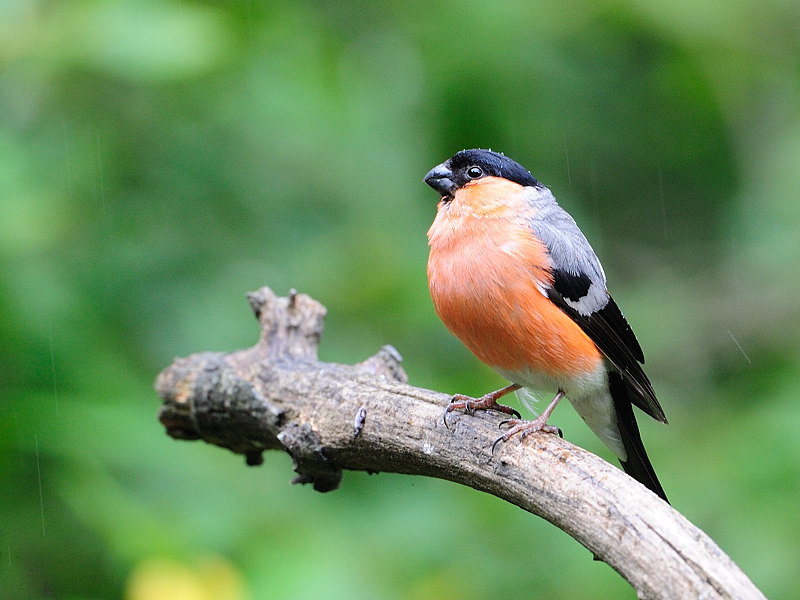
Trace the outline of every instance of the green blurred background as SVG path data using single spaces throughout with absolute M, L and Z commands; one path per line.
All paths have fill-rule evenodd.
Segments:
M 800 150 L 800 5 L 795 1 L 588 0 L 572 2 L 302 1 L 236 2 L 1 0 L 0 13 L 0 597 L 14 599 L 299 599 L 634 598 L 627 583 L 564 533 L 508 504 L 449 483 L 405 476 L 347 473 L 340 491 L 325 495 L 292 485 L 289 457 L 272 452 L 259 469 L 216 447 L 170 440 L 158 422 L 153 377 L 177 355 L 250 346 L 259 334 L 243 294 L 266 284 L 284 295 L 292 286 L 322 301 L 330 309 L 321 358 L 352 364 L 390 343 L 401 351 L 412 384 L 446 392 L 483 393 L 504 383 L 449 335 L 434 314 L 425 285 L 426 237 L 438 197 L 420 181 L 426 170 L 464 147 L 492 147 L 525 163 L 577 219 L 604 261 L 611 289 L 638 334 L 670 426 L 640 419 L 648 450 L 674 506 L 713 537 L 771 598 L 795 598 L 800 549 L 800 414 L 796 408 L 800 375 L 800 206 L 797 182 Z M 611 458 L 566 404 L 553 419 L 573 442 Z

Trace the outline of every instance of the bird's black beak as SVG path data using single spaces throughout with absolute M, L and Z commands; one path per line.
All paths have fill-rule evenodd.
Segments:
M 455 184 L 452 178 L 453 174 L 446 162 L 431 169 L 424 177 L 424 182 L 437 191 L 440 195 L 442 200 L 452 199 L 452 196 L 455 191 Z

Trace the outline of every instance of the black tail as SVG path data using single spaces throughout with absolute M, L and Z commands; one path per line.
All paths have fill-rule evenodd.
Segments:
M 628 388 L 621 376 L 617 373 L 612 371 L 609 376 L 610 391 L 613 399 L 622 441 L 627 454 L 627 461 L 620 461 L 624 471 L 665 500 L 669 502 L 646 453 L 635 418 Z

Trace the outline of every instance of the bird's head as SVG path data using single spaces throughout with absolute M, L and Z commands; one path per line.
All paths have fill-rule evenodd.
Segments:
M 522 165 L 500 153 L 482 149 L 470 149 L 460 151 L 449 159 L 430 170 L 424 177 L 424 181 L 439 193 L 442 200 L 446 202 L 452 200 L 455 193 L 461 188 L 486 177 L 496 177 L 505 179 L 524 186 L 539 186 L 538 181 Z

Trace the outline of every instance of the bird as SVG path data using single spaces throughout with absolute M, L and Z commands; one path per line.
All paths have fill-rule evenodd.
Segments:
M 644 355 L 635 334 L 607 289 L 605 274 L 599 259 L 573 218 L 558 204 L 550 189 L 538 181 L 525 167 L 501 153 L 483 149 L 465 149 L 428 171 L 423 180 L 439 194 L 436 216 L 428 232 L 429 254 L 427 273 L 434 309 L 446 327 L 479 359 L 512 383 L 477 399 L 456 393 L 445 409 L 444 420 L 453 411 L 496 410 L 512 417 L 500 423 L 509 427 L 492 448 L 518 434 L 521 439 L 534 432 L 562 433 L 547 422 L 556 406 L 565 396 L 589 427 L 618 458 L 624 471 L 666 501 L 667 497 L 644 448 L 633 409 L 634 405 L 659 422 L 668 422 L 643 367 Z M 523 400 L 547 389 L 556 395 L 536 419 L 524 421 L 516 410 L 497 401 L 516 390 Z

